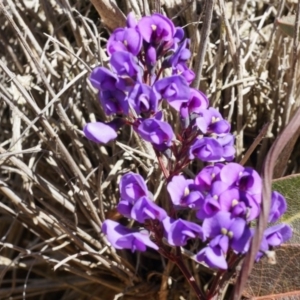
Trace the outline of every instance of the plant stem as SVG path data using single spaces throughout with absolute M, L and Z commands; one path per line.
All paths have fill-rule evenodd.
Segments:
M 198 286 L 196 282 L 194 277 L 187 268 L 182 259 L 181 255 L 179 256 L 177 255 L 175 260 L 174 261 L 174 262 L 178 267 L 181 271 L 191 287 L 194 291 L 196 295 L 198 300 L 204 300 L 205 298 L 205 296 L 201 290 Z

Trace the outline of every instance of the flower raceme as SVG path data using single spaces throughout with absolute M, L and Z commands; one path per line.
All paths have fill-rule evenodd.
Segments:
M 171 20 L 160 14 L 144 17 L 137 21 L 131 12 L 127 18 L 126 28 L 117 28 L 111 35 L 107 43 L 110 67 L 95 67 L 90 76 L 90 81 L 93 87 L 98 90 L 100 103 L 106 115 L 111 116 L 112 121 L 106 123 L 98 122 L 86 124 L 83 131 L 86 137 L 96 143 L 107 143 L 117 138 L 117 131 L 126 125 L 132 127 L 139 137 L 152 145 L 158 158 L 165 155 L 168 160 L 166 178 L 170 205 L 165 205 L 167 200 L 160 200 L 161 207 L 153 200 L 153 196 L 141 175 L 130 172 L 122 176 L 119 186 L 120 198 L 117 208 L 118 212 L 126 218 L 134 221 L 142 230 L 131 229 L 111 220 L 103 222 L 102 231 L 115 249 L 129 249 L 133 251 L 146 251 L 147 247 L 167 253 L 171 247 L 188 247 L 198 240 L 201 247 L 195 255 L 195 259 L 206 264 L 210 267 L 224 270 L 228 268 L 228 257 L 233 253 L 242 256 L 247 252 L 254 232 L 251 224 L 259 217 L 262 194 L 262 184 L 260 176 L 255 170 L 232 162 L 235 154 L 234 137 L 230 132 L 230 125 L 215 108 L 209 107 L 209 102 L 204 93 L 189 86 L 196 75 L 188 68 L 187 60 L 192 56 L 189 47 L 189 40 L 184 38 L 183 28 L 176 28 Z M 286 241 L 291 237 L 292 231 L 288 225 L 278 224 L 268 228 L 265 232 L 257 260 L 274 247 Z M 281 194 L 273 191 L 272 195 L 269 222 L 277 222 L 286 210 L 286 201 Z M 181 125 L 176 141 L 172 125 L 165 121 L 163 107 L 168 107 L 178 113 Z M 194 159 L 201 159 L 205 167 L 192 179 L 185 178 L 182 174 L 183 168 Z M 190 216 L 188 221 L 184 216 Z
M 187 67 L 187 61 L 190 57 L 189 40 L 184 38 L 183 28 L 176 28 L 171 20 L 160 14 L 156 14 L 142 18 L 138 23 L 131 12 L 127 18 L 127 27 L 114 30 L 107 43 L 107 50 L 110 60 L 110 69 L 101 66 L 94 68 L 90 76 L 90 81 L 93 87 L 99 91 L 99 101 L 106 114 L 123 120 L 123 125 L 128 124 L 144 139 L 152 144 L 155 150 L 163 153 L 174 146 L 175 135 L 172 128 L 163 118 L 162 103 L 164 102 L 172 108 L 179 112 L 181 118 L 188 126 L 183 129 L 195 132 L 191 142 L 190 159 L 197 158 L 206 162 L 212 162 L 228 160 L 232 160 L 234 155 L 233 136 L 229 133 L 230 127 L 229 123 L 221 117 L 217 110 L 208 107 L 208 99 L 203 93 L 189 86 L 194 78 L 194 72 Z M 106 144 L 117 137 L 117 130 L 123 126 L 116 126 L 112 123 L 105 123 L 98 122 L 87 124 L 84 129 L 85 136 L 95 142 Z M 164 71 L 170 69 L 171 76 L 161 77 Z M 105 127 L 108 133 L 104 133 Z M 203 147 L 203 143 L 208 145 Z
M 175 246 L 186 246 L 189 241 L 200 240 L 203 247 L 199 252 L 195 254 L 195 259 L 200 262 L 204 262 L 211 268 L 228 269 L 228 264 L 226 259 L 230 252 L 242 255 L 248 251 L 250 242 L 254 232 L 250 224 L 259 214 L 259 205 L 261 201 L 261 180 L 258 174 L 252 169 L 233 163 L 224 164 L 219 163 L 214 166 L 208 166 L 201 170 L 194 180 L 186 178 L 182 175 L 173 176 L 167 185 L 167 189 L 174 209 L 178 212 L 188 209 L 195 211 L 196 218 L 191 221 L 170 217 L 166 211 L 155 203 L 151 192 L 149 192 L 142 176 L 131 172 L 124 175 L 121 179 L 119 187 L 121 198 L 117 208 L 118 212 L 125 217 L 136 221 L 145 228 L 143 238 L 138 241 L 142 244 L 145 239 L 143 250 L 137 249 L 134 241 L 140 236 L 135 232 L 117 225 L 110 220 L 104 221 L 104 232 L 112 245 L 120 250 L 119 239 L 127 241 L 124 249 L 145 251 L 147 246 L 154 248 L 152 242 L 158 247 Z M 257 260 L 262 257 L 264 253 L 286 241 L 291 237 L 292 232 L 290 226 L 283 224 L 279 224 L 266 229 L 259 253 L 257 255 Z M 269 220 L 273 222 L 277 221 L 286 210 L 286 203 L 284 197 L 277 192 L 272 192 L 272 202 Z M 228 170 L 233 170 L 231 174 L 226 177 Z M 121 236 L 124 231 L 125 239 Z M 110 230 L 106 230 L 107 226 L 110 226 Z

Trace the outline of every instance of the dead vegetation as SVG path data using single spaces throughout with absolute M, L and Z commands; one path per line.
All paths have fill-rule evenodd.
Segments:
M 5 0 L 0 3 L 1 28 L 0 33 L 0 105 L 1 123 L 0 144 L 0 214 L 1 218 L 0 235 L 0 299 L 119 299 L 137 299 L 146 297 L 150 299 L 193 299 L 181 275 L 173 266 L 155 253 L 133 255 L 125 251 L 117 252 L 108 246 L 105 237 L 99 232 L 105 216 L 115 217 L 113 210 L 118 200 L 118 178 L 130 170 L 143 173 L 148 179 L 153 191 L 161 187 L 160 176 L 155 169 L 153 158 L 143 151 L 132 133 L 123 130 L 116 145 L 100 146 L 87 141 L 81 131 L 85 123 L 106 118 L 87 79 L 89 72 L 94 66 L 106 63 L 105 43 L 108 36 L 107 27 L 111 29 L 123 23 L 122 16 L 133 10 L 137 16 L 159 9 L 173 19 L 176 25 L 185 26 L 194 54 L 194 71 L 199 70 L 199 58 L 203 52 L 200 35 L 205 17 L 205 1 L 160 0 L 161 8 L 156 5 L 159 1 L 120 1 L 114 10 L 105 1 L 41 0 Z M 293 50 L 298 41 L 281 34 L 274 21 L 283 15 L 296 13 L 295 1 L 274 0 L 230 1 L 219 0 L 215 3 L 202 67 L 200 89 L 208 95 L 213 106 L 217 107 L 230 122 L 237 137 L 237 152 L 240 160 L 263 129 L 255 150 L 244 162 L 260 171 L 267 152 L 274 139 L 287 123 L 300 103 L 299 69 L 296 64 L 297 52 Z M 277 177 L 300 171 L 299 143 L 296 136 L 287 149 L 288 154 L 296 147 L 291 156 L 287 155 L 281 159 L 282 163 L 276 170 Z M 189 260 L 189 264 L 199 282 L 205 280 L 197 265 Z M 97 9 L 102 16 L 103 23 L 92 3 L 100 4 Z M 176 122 L 170 111 L 169 119 Z

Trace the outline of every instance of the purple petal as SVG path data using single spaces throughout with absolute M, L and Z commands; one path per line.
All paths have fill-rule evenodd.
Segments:
M 195 178 L 195 184 L 200 186 L 202 190 L 209 191 L 211 185 L 215 178 L 219 173 L 220 171 L 224 166 L 224 164 L 218 163 L 214 164 L 216 165 L 211 166 L 207 166 L 202 169 L 197 175 Z
M 178 66 L 172 68 L 172 75 L 180 75 L 185 78 L 186 81 L 189 86 L 195 78 L 195 73 L 190 69 L 188 67 L 186 64 L 187 63 L 180 63 L 176 65 Z
M 117 249 L 122 249 L 122 247 L 118 246 L 117 243 L 118 239 L 119 239 L 125 235 L 130 234 L 132 231 L 116 222 L 111 220 L 105 220 L 102 225 L 102 231 L 107 237 L 112 246 Z
M 146 48 L 145 54 L 145 58 L 147 66 L 150 66 L 150 68 L 154 66 L 155 66 L 155 65 L 157 61 L 157 53 L 155 47 L 154 47 L 150 45 Z
M 174 135 L 172 128 L 167 122 L 160 121 L 156 119 L 152 118 L 150 119 L 146 119 L 140 124 L 136 130 L 143 139 L 153 144 L 153 145 L 158 151 L 162 151 L 166 150 L 169 146 L 171 146 Z
M 99 90 L 114 90 L 116 84 L 118 80 L 116 76 L 116 75 L 106 68 L 102 67 L 97 67 L 95 68 L 94 68 L 89 78 L 91 83 L 93 87 Z
M 148 113 L 146 112 L 152 113 L 157 111 L 159 96 L 159 95 L 155 93 L 151 87 L 145 84 L 137 83 L 132 89 L 129 94 L 127 99 L 132 108 L 136 111 L 137 115 L 141 114 L 142 113 Z
M 220 205 L 218 201 L 213 197 L 209 194 L 208 194 L 204 200 L 202 205 L 196 215 L 198 219 L 203 220 L 207 218 L 209 218 L 213 216 L 218 212 L 220 211 Z
M 287 206 L 285 198 L 279 193 L 275 191 L 273 193 L 272 191 L 272 196 L 270 212 L 268 222 L 276 222 L 285 212 L 287 208 Z
M 141 223 L 145 223 L 145 220 L 152 219 L 152 220 L 156 219 L 162 221 L 167 215 L 167 214 L 164 209 L 163 209 L 150 200 L 146 197 L 141 197 L 134 205 L 131 212 L 131 218 Z
M 231 248 L 238 253 L 245 253 L 248 251 L 250 244 L 252 236 L 252 232 L 248 226 L 246 226 L 243 233 L 239 238 L 235 238 L 235 236 L 231 241 Z
M 182 219 L 174 220 L 168 217 L 167 217 L 162 221 L 165 231 L 165 236 L 169 244 L 175 246 L 182 246 L 186 245 L 188 239 L 198 237 L 203 240 L 205 239 L 201 226 L 196 224 L 195 223 L 183 220 Z
M 137 61 L 133 55 L 131 53 L 123 51 L 119 51 L 112 54 L 110 61 L 111 65 L 113 69 L 119 76 L 123 76 L 134 77 L 141 73 L 141 68 L 138 66 Z
M 213 248 L 217 246 L 219 246 L 221 249 L 223 253 L 227 253 L 229 246 L 229 237 L 225 235 L 218 235 L 209 242 L 209 246 Z
M 292 237 L 292 231 L 291 227 L 285 224 L 279 224 L 268 228 L 265 230 L 264 235 L 266 237 L 267 241 L 270 246 L 278 246 L 282 243 L 288 240 Z
M 179 111 L 182 104 L 182 103 L 187 102 L 190 96 L 190 89 L 186 81 L 182 76 L 178 75 L 173 75 L 175 76 L 171 76 L 161 79 L 154 84 L 154 88 L 157 92 L 161 94 L 162 98 L 166 99 L 171 106 L 178 111 Z
M 155 243 L 150 240 L 149 235 L 148 233 L 140 232 L 135 232 L 122 237 L 115 243 L 119 246 L 119 247 L 127 249 L 131 249 L 132 252 L 135 252 L 136 250 L 141 251 L 146 251 L 146 246 L 147 246 L 156 250 L 160 249 L 159 248 Z
M 138 26 L 139 30 L 142 35 L 144 40 L 149 43 L 151 42 L 155 44 L 157 44 L 163 41 L 165 42 L 169 42 L 173 40 L 174 32 L 175 34 L 175 29 L 174 25 L 171 20 L 164 16 L 156 13 L 151 16 L 144 17 L 139 21 Z
M 175 30 L 174 38 L 174 42 L 177 43 L 181 41 L 184 37 L 185 35 L 184 31 L 182 27 L 176 27 Z
M 130 12 L 127 16 L 127 18 L 126 23 L 127 27 L 131 28 L 135 28 L 137 26 L 137 22 L 135 16 L 133 12 Z
M 189 43 L 189 39 L 185 39 L 177 49 L 176 49 L 174 53 L 169 56 L 164 60 L 162 64 L 163 68 L 175 67 L 180 63 L 184 63 L 190 58 L 191 54 L 190 50 L 187 48 Z
M 214 268 L 222 269 L 226 270 L 228 267 L 225 256 L 224 255 L 220 247 L 217 247 L 219 246 L 213 248 L 208 246 L 208 247 L 203 248 L 196 256 L 197 261 L 201 262 L 204 261 L 209 267 Z
M 129 109 L 128 100 L 127 102 L 126 96 L 124 92 L 116 88 L 113 90 L 108 90 L 100 91 L 99 95 L 99 99 L 101 104 L 104 109 L 104 110 L 107 115 L 118 114 L 123 114 L 128 115 Z
M 148 190 L 145 182 L 142 176 L 141 175 L 130 172 L 122 176 L 119 186 L 121 197 L 122 200 L 126 200 L 130 202 L 130 203 L 134 203 L 140 198 L 148 195 Z
M 237 163 L 229 163 L 222 169 L 219 175 L 220 178 L 222 182 L 229 184 L 227 185 L 231 185 L 233 184 L 238 180 L 241 173 L 243 172 L 244 168 L 243 166 Z
M 136 29 L 132 28 L 117 28 L 111 35 L 107 43 L 107 50 L 110 55 L 118 51 L 127 51 L 133 54 L 134 55 L 138 55 L 141 49 L 142 45 L 142 37 L 138 31 Z
M 240 174 L 238 183 L 239 189 L 251 194 L 251 195 L 260 194 L 261 194 L 262 188 L 262 182 L 261 178 L 257 172 L 253 169 L 249 167 L 246 167 L 241 174 Z
M 208 218 L 203 221 L 203 223 L 202 227 L 205 234 L 211 238 L 213 238 L 221 234 L 229 234 L 231 238 L 239 239 L 242 235 L 244 231 L 246 225 L 246 221 L 244 219 L 240 218 L 233 218 L 229 212 L 220 211 L 212 217 Z
M 118 203 L 117 210 L 117 211 L 125 217 L 130 218 L 131 218 L 131 211 L 133 206 L 132 202 L 130 202 L 127 200 L 122 200 Z
M 192 209 L 197 209 L 201 208 L 204 202 L 204 194 L 202 193 L 198 190 L 197 189 L 193 190 L 193 189 L 197 187 L 195 185 L 191 185 L 189 186 L 190 190 L 189 194 L 185 196 L 182 200 L 182 205 L 186 207 L 188 207 Z
M 195 141 L 190 148 L 189 154 L 189 158 L 192 160 L 196 157 L 201 160 L 207 162 L 217 162 L 221 160 L 222 160 L 223 153 L 223 149 L 216 139 L 212 138 L 205 137 L 203 138 L 199 138 L 195 140 Z
M 96 122 L 94 123 L 87 123 L 84 128 L 83 131 L 86 137 L 94 142 L 98 143 L 102 143 L 105 144 L 112 140 L 116 139 L 117 135 L 117 133 L 115 129 L 111 126 L 107 124 L 100 122 Z
M 172 201 L 174 205 L 182 205 L 182 199 L 185 195 L 186 197 L 186 193 L 189 193 L 188 185 L 194 182 L 192 181 L 194 180 L 188 180 L 183 177 L 185 176 L 179 175 L 178 176 L 174 176 L 170 182 L 168 183 L 167 188 L 168 191 Z
M 149 235 L 146 231 L 140 232 L 136 232 L 129 229 L 112 220 L 107 220 L 103 222 L 102 231 L 107 237 L 112 246 L 117 249 L 129 249 L 133 252 L 137 250 L 140 251 L 145 251 L 147 246 L 157 250 L 159 249 L 155 243 L 150 240 Z

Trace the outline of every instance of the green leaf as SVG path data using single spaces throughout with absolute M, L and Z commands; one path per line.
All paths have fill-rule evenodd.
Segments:
M 247 285 L 243 293 L 244 296 L 251 299 L 255 299 L 256 297 L 263 296 L 260 300 L 290 299 L 300 299 L 299 290 L 300 292 L 300 281 L 298 276 L 300 269 L 299 261 L 300 253 L 300 244 L 291 245 L 285 244 L 276 249 L 276 263 L 271 264 L 266 257 L 265 257 L 255 264 L 254 268 L 248 280 Z
M 277 19 L 277 23 L 281 31 L 285 34 L 291 37 L 294 37 L 295 19 L 295 15 L 290 15 L 292 16 L 286 16 L 279 19 Z
M 287 208 L 287 212 L 281 217 L 280 221 L 291 225 L 293 229 L 293 236 L 290 243 L 300 243 L 300 174 L 296 174 L 274 180 L 273 183 L 273 189 L 281 193 L 286 198 L 288 207 Z
M 277 191 L 284 195 L 287 201 L 287 211 L 278 222 L 283 222 L 289 224 L 293 227 L 293 237 L 289 242 L 275 249 L 276 255 L 276 263 L 272 263 L 265 257 L 256 264 L 248 280 L 247 285 L 243 293 L 244 296 L 248 298 L 260 300 L 275 299 L 281 300 L 286 299 L 292 299 L 293 296 L 296 299 L 300 299 L 300 279 L 294 274 L 300 274 L 300 266 L 299 262 L 300 252 L 300 174 L 296 174 L 274 180 L 273 183 L 272 189 Z

